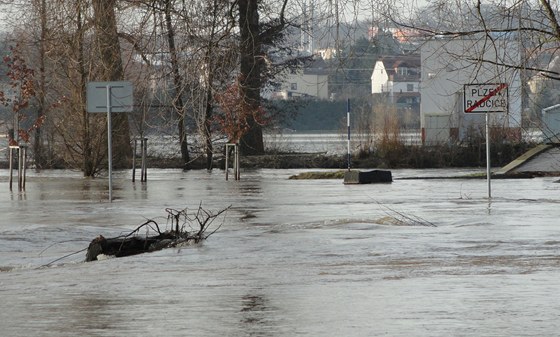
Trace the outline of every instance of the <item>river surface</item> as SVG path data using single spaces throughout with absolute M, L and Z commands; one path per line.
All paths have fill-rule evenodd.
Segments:
M 348 136 L 346 132 L 326 131 L 307 131 L 303 132 L 291 131 L 277 132 L 265 133 L 263 137 L 265 149 L 269 152 L 279 151 L 284 152 L 324 153 L 334 155 L 346 154 L 348 151 Z M 148 156 L 159 157 L 171 157 L 180 158 L 180 148 L 179 143 L 175 136 L 163 135 L 153 135 L 148 137 L 148 143 L 147 152 Z M 377 138 L 374 134 L 359 134 L 355 133 L 351 135 L 350 151 L 354 153 L 362 149 L 369 150 L 372 145 L 373 140 Z M 420 130 L 403 130 L 399 137 L 403 144 L 410 145 L 421 145 Z M 204 140 L 195 135 L 189 138 L 189 144 L 204 144 Z M 214 142 L 216 148 L 224 147 L 225 142 L 225 138 Z M 2 140 L 0 137 L 0 154 L 2 150 Z M 140 152 L 140 144 L 138 143 L 138 152 Z
M 9 191 L 7 170 L 0 170 L 0 336 L 424 336 L 559 336 L 560 326 L 560 185 L 552 178 L 492 181 L 492 201 L 487 200 L 486 180 L 465 179 L 403 179 L 408 177 L 451 176 L 473 172 L 468 170 L 394 170 L 392 184 L 345 185 L 339 180 L 288 180 L 300 170 L 242 170 L 241 181 L 225 180 L 223 171 L 148 170 L 148 183 L 130 182 L 130 171 L 114 173 L 114 202 L 108 202 L 107 179 L 84 179 L 79 172 L 63 171 L 28 172 L 26 192 Z M 229 212 L 215 224 L 223 226 L 202 244 L 128 257 L 85 263 L 83 249 L 98 235 L 110 237 L 129 232 L 150 218 L 167 227 L 165 208 L 197 208 L 200 202 L 205 209 L 218 211 L 231 205 Z M 394 218 L 400 218 L 405 223 L 395 224 Z

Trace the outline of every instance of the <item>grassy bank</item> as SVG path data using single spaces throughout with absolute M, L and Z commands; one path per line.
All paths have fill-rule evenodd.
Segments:
M 401 168 L 442 168 L 465 167 L 486 167 L 486 156 L 484 146 L 410 146 L 400 145 L 389 148 L 385 147 L 373 152 L 361 152 L 351 157 L 351 168 L 367 168 L 396 169 Z M 275 151 L 264 155 L 256 156 L 240 156 L 241 168 L 271 168 L 278 169 L 311 168 L 343 169 L 348 167 L 347 155 L 328 155 L 324 153 L 289 153 Z M 504 166 L 531 148 L 534 144 L 521 143 L 517 144 L 501 144 L 492 146 L 492 166 L 497 167 Z M 177 159 L 169 159 L 149 158 L 148 163 L 149 167 L 168 168 L 182 168 L 181 162 Z M 204 158 L 199 158 L 191 161 L 190 169 L 204 169 L 206 164 Z M 224 159 L 220 157 L 214 161 L 214 168 L 224 168 Z
M 398 144 L 390 147 L 383 147 L 371 152 L 360 152 L 351 157 L 351 167 L 357 169 L 364 168 L 396 169 L 401 168 L 442 168 L 465 167 L 486 167 L 486 156 L 484 146 L 407 146 Z M 289 153 L 276 151 L 259 156 L 240 156 L 241 168 L 271 168 L 278 169 L 311 168 L 343 169 L 348 167 L 347 155 L 328 155 L 324 153 Z M 504 166 L 531 148 L 535 144 L 520 143 L 492 145 L 492 166 L 497 167 Z M 183 164 L 179 158 L 148 157 L 147 162 L 148 167 L 155 168 L 183 168 Z M 206 169 L 206 159 L 201 156 L 194 158 L 189 165 L 189 169 Z M 225 167 L 223 157 L 218 157 L 214 162 L 214 168 L 221 168 Z M 0 168 L 8 168 L 8 162 L 1 161 Z

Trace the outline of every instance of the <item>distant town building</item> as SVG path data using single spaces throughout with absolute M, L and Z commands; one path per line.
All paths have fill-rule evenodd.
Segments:
M 529 91 L 528 95 L 530 104 L 529 110 L 533 112 L 536 122 L 540 121 L 543 134 L 543 140 L 546 142 L 560 143 L 560 85 L 557 80 L 551 78 L 550 73 L 554 74 L 560 72 L 560 57 L 542 53 L 542 57 L 549 60 L 548 64 L 542 66 L 544 70 L 537 73 L 529 79 L 528 84 Z
M 330 60 L 335 58 L 337 54 L 337 52 L 335 48 L 324 48 L 326 49 L 321 49 L 317 50 L 317 54 L 324 60 Z
M 485 113 L 465 113 L 464 96 L 465 85 L 472 84 L 506 84 L 508 89 L 508 105 L 506 113 L 490 113 L 490 127 L 506 129 L 509 135 L 520 136 L 522 101 L 520 72 L 505 66 L 519 64 L 519 49 L 517 40 L 506 36 L 494 38 L 492 43 L 482 36 L 478 39 L 453 39 L 441 38 L 428 41 L 422 45 L 421 54 L 422 76 L 420 90 L 422 98 L 420 106 L 421 116 L 422 137 L 425 144 L 431 144 L 465 140 L 473 131 L 477 132 L 485 128 Z
M 301 68 L 291 69 L 282 75 L 279 86 L 274 91 L 271 96 L 274 99 L 289 99 L 299 97 L 304 97 L 320 99 L 328 99 L 329 97 L 328 75 L 329 73 L 327 65 L 323 59 L 318 55 L 314 57 L 312 62 Z
M 368 36 L 371 41 L 376 38 L 382 33 L 390 33 L 398 42 L 403 43 L 415 43 L 424 38 L 426 34 L 417 29 L 400 27 L 391 27 L 387 28 L 373 27 L 368 28 Z
M 421 72 L 420 55 L 399 55 L 395 56 L 384 56 L 378 59 L 375 63 L 371 78 L 371 94 L 384 94 L 388 96 L 390 103 L 395 103 L 399 107 L 410 107 L 417 106 L 420 102 L 420 89 Z

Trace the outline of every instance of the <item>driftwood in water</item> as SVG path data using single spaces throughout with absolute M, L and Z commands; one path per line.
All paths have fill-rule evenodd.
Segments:
M 221 224 L 211 232 L 207 232 L 208 228 L 216 218 L 229 209 L 229 207 L 218 212 L 214 213 L 203 209 L 200 205 L 198 210 L 189 213 L 186 209 L 182 210 L 166 209 L 168 215 L 167 219 L 172 221 L 172 229 L 167 231 L 162 232 L 158 224 L 153 220 L 149 220 L 139 226 L 133 231 L 126 235 L 110 238 L 106 238 L 101 235 L 91 241 L 87 249 L 86 258 L 86 262 L 98 260 L 99 255 L 119 257 L 134 255 L 163 249 L 191 243 L 197 243 L 207 238 L 214 233 L 220 228 Z M 155 235 L 139 235 L 140 229 L 152 230 Z M 191 226 L 196 223 L 199 227 L 195 229 Z
M 164 232 L 158 235 L 146 237 L 134 236 L 126 238 L 120 237 L 110 238 L 106 238 L 101 235 L 93 240 L 89 245 L 86 256 L 86 262 L 97 260 L 97 257 L 102 254 L 108 256 L 121 257 L 139 254 L 158 250 L 175 246 L 182 242 L 195 241 L 182 236 L 181 233 L 177 234 L 173 232 Z

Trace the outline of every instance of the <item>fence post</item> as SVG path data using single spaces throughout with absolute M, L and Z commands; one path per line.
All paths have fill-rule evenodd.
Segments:
M 21 180 L 20 186 L 21 184 L 20 191 L 25 190 L 26 182 L 26 174 L 27 164 L 26 166 L 27 158 L 27 146 L 20 146 L 20 152 L 22 152 L 23 153 L 19 156 L 22 158 L 21 166 L 22 166 L 21 175 L 20 182 Z
M 27 150 L 27 146 L 9 145 L 9 188 L 11 192 L 13 189 L 13 185 L 14 157 L 14 151 L 17 151 L 17 158 L 18 162 L 17 166 L 18 176 L 18 191 L 22 191 L 25 190 L 26 178 L 26 168 Z
M 226 180 L 228 180 L 229 170 L 229 146 L 233 147 L 234 153 L 233 163 L 234 179 L 236 180 L 240 180 L 240 170 L 239 165 L 240 167 L 239 152 L 239 147 L 237 143 L 226 143 L 225 148 L 225 168 Z
M 141 151 L 142 155 L 141 162 L 141 181 L 146 183 L 147 179 L 147 162 L 146 164 L 147 158 L 146 160 L 147 154 L 147 144 L 148 138 L 144 138 L 140 141 L 142 142 Z
M 137 143 L 137 139 L 134 139 L 133 153 L 132 164 L 132 182 L 135 182 L 136 164 L 136 159 Z
M 132 182 L 135 182 L 136 170 L 137 155 L 138 145 L 138 140 L 140 140 L 140 153 L 141 159 L 140 157 L 141 162 L 140 167 L 140 181 L 143 182 L 147 181 L 147 144 L 148 138 L 143 137 L 141 138 L 135 138 L 134 141 L 132 172 Z
M 9 146 L 9 187 L 10 191 L 12 191 L 13 179 L 13 152 L 15 148 L 14 146 Z

